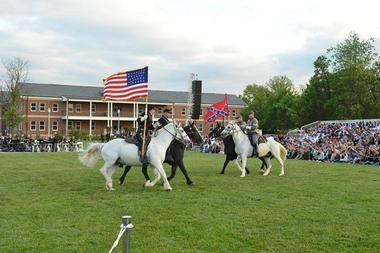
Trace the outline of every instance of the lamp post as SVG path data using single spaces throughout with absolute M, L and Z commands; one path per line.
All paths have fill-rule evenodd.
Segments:
M 48 137 L 50 137 L 50 118 L 51 108 L 48 108 Z
M 120 136 L 120 109 L 117 110 L 118 118 L 118 136 Z

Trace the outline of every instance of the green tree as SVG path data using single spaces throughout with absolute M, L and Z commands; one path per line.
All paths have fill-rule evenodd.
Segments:
M 344 42 L 340 43 L 336 46 L 327 50 L 331 55 L 331 61 L 335 79 L 335 86 L 334 84 L 335 95 L 329 103 L 335 107 L 335 117 L 338 119 L 380 117 L 378 110 L 379 108 L 379 101 L 378 76 L 376 76 L 376 68 L 379 61 L 378 55 L 375 50 L 373 39 L 365 40 L 361 40 L 357 34 L 352 32 Z
M 14 133 L 14 129 L 19 126 L 23 119 L 20 106 L 21 98 L 21 84 L 27 80 L 28 72 L 27 68 L 28 66 L 28 62 L 20 58 L 13 58 L 11 59 L 2 61 L 3 66 L 5 70 L 6 77 L 3 83 L 5 98 L 4 114 L 3 115 L 6 126 L 9 130 L 12 136 Z
M 265 117 L 267 113 L 267 102 L 269 95 L 269 91 L 268 87 L 260 85 L 253 83 L 254 84 L 247 85 L 247 86 L 240 97 L 248 106 L 247 109 L 242 112 L 243 117 L 247 120 L 247 115 L 249 111 L 255 111 L 255 116 L 258 118 L 265 118 Z
M 288 77 L 284 76 L 276 76 L 271 79 L 265 84 L 269 87 L 268 108 L 268 112 L 266 116 L 263 120 L 263 125 L 267 130 L 271 132 L 286 131 L 295 127 L 297 122 L 297 111 L 296 111 L 298 100 L 298 95 L 292 82 Z
M 252 84 L 247 86 L 240 97 L 248 105 L 247 109 L 243 112 L 244 117 L 250 111 L 255 111 L 255 116 L 259 121 L 259 126 L 266 132 L 286 131 L 295 126 L 297 121 L 297 113 L 296 108 L 298 97 L 298 95 L 291 80 L 285 76 L 276 76 L 271 79 L 264 85 Z

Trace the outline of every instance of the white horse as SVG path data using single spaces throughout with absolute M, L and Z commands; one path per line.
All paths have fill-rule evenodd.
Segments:
M 221 135 L 224 138 L 231 134 L 235 143 L 235 151 L 238 155 L 238 158 L 234 161 L 240 171 L 242 172 L 241 177 L 245 177 L 247 171 L 242 168 L 246 168 L 247 158 L 251 156 L 253 149 L 248 137 L 240 128 L 236 123 L 229 123 L 222 132 Z M 258 145 L 258 156 L 260 159 L 264 159 L 264 162 L 267 168 L 263 174 L 263 176 L 267 176 L 270 172 L 272 166 L 270 162 L 271 156 L 275 157 L 281 166 L 281 171 L 280 176 L 284 176 L 284 161 L 286 160 L 287 150 L 279 142 L 275 141 L 273 137 L 268 137 L 266 143 L 262 143 Z
M 139 158 L 138 146 L 128 143 L 123 139 L 118 138 L 110 141 L 104 144 L 100 143 L 91 144 L 79 157 L 79 159 L 85 166 L 92 167 L 98 162 L 100 153 L 105 163 L 100 170 L 106 181 L 106 190 L 113 190 L 112 176 L 115 171 L 118 164 L 122 164 L 131 166 L 142 165 Z M 152 187 L 159 181 L 162 175 L 164 183 L 164 189 L 170 191 L 172 189 L 167 179 L 167 177 L 162 165 L 165 158 L 166 151 L 173 139 L 176 139 L 182 142 L 190 142 L 189 138 L 181 126 L 178 126 L 173 123 L 169 123 L 164 127 L 158 130 L 152 138 L 147 148 L 146 154 L 150 165 L 154 167 L 155 178 L 152 182 L 149 180 L 145 182 L 145 187 Z

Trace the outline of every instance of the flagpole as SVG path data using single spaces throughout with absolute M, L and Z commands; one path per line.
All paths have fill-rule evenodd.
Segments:
M 145 148 L 146 132 L 147 123 L 148 117 L 145 121 L 144 119 L 144 126 L 143 139 L 142 148 L 141 157 L 144 158 L 145 152 Z M 145 100 L 145 115 L 149 114 L 148 113 L 148 97 L 146 97 Z

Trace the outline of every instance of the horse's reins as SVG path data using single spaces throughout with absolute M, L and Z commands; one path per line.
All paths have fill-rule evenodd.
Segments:
M 180 142 L 186 146 L 187 145 L 186 141 L 182 135 L 183 134 L 180 134 L 181 138 L 179 140 L 179 137 L 178 139 L 176 135 L 179 131 L 177 127 L 173 124 L 173 126 L 175 129 L 176 133 L 175 135 L 170 132 L 164 127 L 162 127 L 164 130 L 174 137 L 174 139 Z
M 238 130 L 237 131 L 235 125 L 232 125 L 233 128 L 232 129 L 228 131 L 228 135 L 230 135 L 231 133 L 231 135 L 236 132 L 236 133 L 241 131 L 242 132 L 244 133 L 242 129 Z

